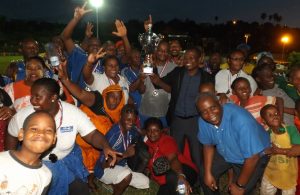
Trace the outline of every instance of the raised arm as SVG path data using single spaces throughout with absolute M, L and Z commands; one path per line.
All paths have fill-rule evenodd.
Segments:
M 69 79 L 67 74 L 66 65 L 67 64 L 65 60 L 64 62 L 60 64 L 59 69 L 59 73 L 58 75 L 60 80 L 63 84 L 69 91 L 69 92 L 81 102 L 85 105 L 89 107 L 93 106 L 95 102 L 95 94 L 92 92 L 90 92 L 80 88 L 79 86 L 75 84 L 70 80 Z
M 119 37 L 123 40 L 125 49 L 125 54 L 128 55 L 131 53 L 131 48 L 130 43 L 127 36 L 127 31 L 126 27 L 123 22 L 124 21 L 118 20 L 115 21 L 116 30 L 118 30 L 111 33 Z
M 100 48 L 98 52 L 96 54 L 92 53 L 90 53 L 88 57 L 87 62 L 84 66 L 82 71 L 84 80 L 87 83 L 85 84 L 91 85 L 94 81 L 94 77 L 92 73 L 93 71 L 95 61 L 104 56 L 105 55 L 105 51 L 104 53 L 103 48 Z
M 78 23 L 85 14 L 92 11 L 91 9 L 87 10 L 85 10 L 85 8 L 87 3 L 86 1 L 82 7 L 76 7 L 74 12 L 74 16 L 71 20 L 67 25 L 63 31 L 61 35 L 62 38 L 64 42 L 66 49 L 68 53 L 71 53 L 75 46 L 74 42 L 72 38 L 72 36 L 74 29 L 77 25 Z
M 87 51 L 89 39 L 93 36 L 93 30 L 92 32 L 93 27 L 94 27 L 92 23 L 88 22 L 86 26 L 85 32 L 85 36 L 81 44 L 81 48 L 86 51 Z

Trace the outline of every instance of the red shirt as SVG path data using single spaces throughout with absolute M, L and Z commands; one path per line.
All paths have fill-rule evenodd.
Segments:
M 194 163 L 187 158 L 181 154 L 175 141 L 175 139 L 170 136 L 163 134 L 162 134 L 160 139 L 156 142 L 152 142 L 148 139 L 146 142 L 147 146 L 148 144 L 148 149 L 151 156 L 151 159 L 149 160 L 148 167 L 151 172 L 151 176 L 158 184 L 162 185 L 166 183 L 166 179 L 165 175 L 157 176 L 155 176 L 152 168 L 153 166 L 153 162 L 158 158 L 162 156 L 167 156 L 173 154 L 177 154 L 178 160 L 183 164 L 187 165 L 192 168 L 196 171 L 197 169 Z

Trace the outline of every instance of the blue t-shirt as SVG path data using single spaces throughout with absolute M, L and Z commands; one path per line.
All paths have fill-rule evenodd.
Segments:
M 139 71 L 135 71 L 129 67 L 125 67 L 121 72 L 121 75 L 125 77 L 128 81 L 129 83 L 129 85 L 133 83 L 138 79 L 139 75 Z M 129 92 L 129 96 L 132 98 L 137 109 L 139 109 L 141 102 L 141 95 L 138 90 L 136 90 L 132 92 Z
M 121 132 L 120 125 L 115 123 L 107 133 L 105 137 L 111 147 L 116 151 L 122 153 L 124 153 L 129 145 L 131 144 L 133 140 L 135 140 L 138 135 L 138 132 L 135 127 L 128 131 L 126 135 L 122 136 L 124 135 Z M 97 178 L 101 178 L 103 176 L 104 172 L 102 165 L 105 159 L 103 152 L 102 152 L 99 158 L 96 163 L 96 164 L 94 168 L 94 173 Z M 117 163 L 116 164 L 116 165 L 123 166 L 127 165 L 127 159 L 123 159 Z
M 245 159 L 263 151 L 266 148 L 270 146 L 270 138 L 268 133 L 264 129 L 253 117 L 248 111 L 236 105 L 232 104 L 225 104 L 223 107 L 223 114 L 221 123 L 219 127 L 217 127 L 205 121 L 201 117 L 199 120 L 199 129 L 198 138 L 201 143 L 205 145 L 216 145 L 218 151 L 224 158 L 228 162 L 232 163 L 243 164 Z

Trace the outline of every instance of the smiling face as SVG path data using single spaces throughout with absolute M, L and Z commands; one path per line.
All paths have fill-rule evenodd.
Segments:
M 121 116 L 120 123 L 123 128 L 126 132 L 130 130 L 131 130 L 134 125 L 136 121 L 136 115 L 133 113 L 126 113 L 122 115 Z
M 38 86 L 33 86 L 31 89 L 31 97 L 30 101 L 35 110 L 42 110 L 48 112 L 49 112 L 54 109 L 55 100 L 57 100 L 57 96 L 49 93 L 45 87 L 37 85 Z
M 157 142 L 160 138 L 162 134 L 162 130 L 160 128 L 158 124 L 153 123 L 149 125 L 148 126 L 146 130 L 146 134 L 148 138 L 151 142 Z
M 43 66 L 40 61 L 35 59 L 32 59 L 26 62 L 26 82 L 27 80 L 30 84 L 32 83 L 38 79 L 43 77 Z
M 184 54 L 183 63 L 185 67 L 188 71 L 191 71 L 195 69 L 198 69 L 199 60 L 199 56 L 195 50 L 189 50 Z
M 237 96 L 238 97 L 240 101 L 247 101 L 249 98 L 251 93 L 251 89 L 249 81 L 247 81 L 244 79 L 237 81 L 234 86 L 232 90 L 233 90 L 233 94 Z
M 244 54 L 240 51 L 236 51 L 234 52 L 230 55 L 230 56 L 228 60 L 229 68 L 231 72 L 239 72 L 242 68 L 244 64 Z
M 207 122 L 211 124 L 219 126 L 221 123 L 223 113 L 222 108 L 218 101 L 209 96 L 207 96 L 200 98 L 197 102 L 197 108 L 202 118 Z
M 56 128 L 54 120 L 49 114 L 43 113 L 38 113 L 31 117 L 27 124 L 24 128 L 21 129 L 18 136 L 19 141 L 23 141 L 22 148 L 33 153 L 37 154 L 41 154 L 46 151 L 52 146 L 55 144 L 56 140 Z
M 109 58 L 111 59 L 107 59 L 104 65 L 104 71 L 107 77 L 113 79 L 117 77 L 119 70 L 119 64 L 117 60 L 113 58 Z
M 179 56 L 182 49 L 182 48 L 178 40 L 172 40 L 174 41 L 170 41 L 170 54 L 172 57 L 176 57 Z
M 273 72 L 271 68 L 269 67 L 265 67 L 258 75 L 255 79 L 261 88 L 266 89 L 273 89 L 275 85 L 275 80 Z

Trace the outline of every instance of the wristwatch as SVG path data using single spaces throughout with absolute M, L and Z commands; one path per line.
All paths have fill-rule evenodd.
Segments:
M 244 189 L 246 188 L 246 186 L 239 184 L 237 180 L 235 184 L 239 187 L 237 188 Z

